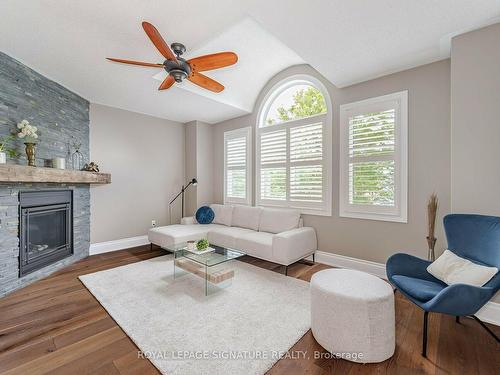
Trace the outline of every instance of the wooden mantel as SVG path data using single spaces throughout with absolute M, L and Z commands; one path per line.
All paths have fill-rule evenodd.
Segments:
M 71 183 L 94 184 L 107 184 L 111 183 L 111 174 L 105 173 L 98 173 L 82 171 L 68 170 L 64 170 L 42 167 L 33 167 L 21 165 L 7 164 L 0 164 L 0 182 L 15 182 L 38 183 Z

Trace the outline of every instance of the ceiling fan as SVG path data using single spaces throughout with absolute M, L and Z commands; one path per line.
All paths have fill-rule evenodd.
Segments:
M 163 68 L 168 74 L 157 90 L 164 90 L 170 88 L 175 82 L 179 83 L 186 79 L 199 86 L 206 89 L 217 93 L 224 90 L 224 86 L 218 82 L 200 73 L 206 71 L 217 69 L 235 64 L 239 58 L 234 52 L 222 52 L 201 56 L 187 60 L 180 56 L 187 50 L 183 44 L 175 42 L 169 47 L 157 29 L 151 24 L 147 22 L 142 22 L 142 27 L 154 45 L 166 60 L 160 64 L 142 62 L 113 58 L 106 59 L 116 62 L 141 66 Z

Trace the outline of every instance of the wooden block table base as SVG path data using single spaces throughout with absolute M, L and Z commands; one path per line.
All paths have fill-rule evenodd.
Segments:
M 209 282 L 213 284 L 218 284 L 230 279 L 234 277 L 234 270 L 225 269 L 216 271 L 212 273 L 208 273 L 207 278 L 205 275 L 205 267 L 199 264 L 188 259 L 177 259 L 175 261 L 177 267 L 181 268 L 186 271 L 196 275 L 204 279 L 206 277 Z

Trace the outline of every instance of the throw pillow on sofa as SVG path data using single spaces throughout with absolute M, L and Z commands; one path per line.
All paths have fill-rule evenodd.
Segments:
M 197 211 L 195 217 L 196 217 L 196 221 L 200 224 L 210 224 L 214 219 L 214 212 L 210 207 L 206 206 L 201 206 Z
M 449 285 L 460 283 L 467 284 L 480 287 L 487 283 L 499 270 L 495 267 L 490 267 L 476 264 L 466 259 L 460 257 L 448 250 L 445 250 L 442 255 L 427 267 L 427 271 L 433 276 Z
M 215 215 L 213 223 L 227 226 L 231 226 L 232 221 L 233 207 L 232 205 L 212 204 L 211 203 L 210 207 L 214 212 Z

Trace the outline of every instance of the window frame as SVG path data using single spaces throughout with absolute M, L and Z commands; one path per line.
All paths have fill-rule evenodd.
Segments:
M 223 171 L 224 177 L 223 186 L 224 184 L 223 199 L 224 204 L 234 204 L 251 205 L 252 203 L 252 162 L 253 158 L 252 149 L 252 126 L 247 126 L 249 127 L 239 128 L 234 130 L 224 131 L 224 169 Z M 227 141 L 231 139 L 242 138 L 240 137 L 245 137 L 246 141 L 246 181 L 245 198 L 227 197 Z
M 332 216 L 332 198 L 333 194 L 332 179 L 332 151 L 333 147 L 332 126 L 332 105 L 328 91 L 320 80 L 310 75 L 298 74 L 289 77 L 275 84 L 267 93 L 261 103 L 256 122 L 255 149 L 255 206 L 292 208 L 299 209 L 301 213 L 320 216 Z M 311 125 L 319 122 L 323 123 L 323 149 L 322 160 L 317 162 L 323 166 L 323 202 L 308 202 L 290 201 L 290 166 L 311 165 L 316 162 L 290 162 L 290 151 L 287 146 L 286 162 L 282 164 L 286 171 L 286 200 L 278 200 L 261 199 L 261 168 L 260 157 L 261 139 L 260 135 L 264 133 L 286 129 L 286 143 L 290 144 L 290 129 L 306 125 Z M 288 88 L 302 84 L 309 85 L 319 90 L 324 98 L 327 109 L 326 113 L 301 118 L 287 121 L 272 125 L 264 125 L 268 113 L 275 99 Z
M 339 216 L 342 217 L 406 223 L 408 218 L 408 90 L 398 92 L 341 105 L 340 110 L 340 161 L 339 196 Z M 357 157 L 361 160 L 371 161 L 384 160 L 395 160 L 395 203 L 394 207 L 370 205 L 355 205 L 349 203 L 350 182 L 349 177 L 349 165 L 351 158 L 349 154 L 349 118 L 356 115 L 395 108 L 395 144 L 394 157 Z

